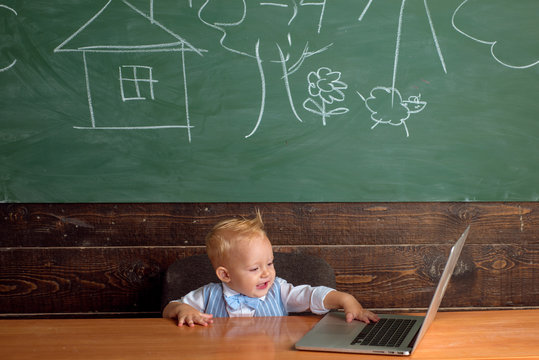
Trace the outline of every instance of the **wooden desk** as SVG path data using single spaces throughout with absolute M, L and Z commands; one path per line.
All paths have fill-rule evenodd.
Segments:
M 249 318 L 217 319 L 211 327 L 179 328 L 172 321 L 164 319 L 72 319 L 50 320 L 0 320 L 0 359 L 38 359 L 42 360 L 81 359 L 157 359 L 161 360 L 186 358 L 195 359 L 334 359 L 395 359 L 395 357 L 297 351 L 292 345 L 307 332 L 320 318 L 314 315 L 271 318 Z M 513 310 L 507 311 L 464 312 L 439 313 L 430 330 L 411 359 L 539 359 L 539 310 Z

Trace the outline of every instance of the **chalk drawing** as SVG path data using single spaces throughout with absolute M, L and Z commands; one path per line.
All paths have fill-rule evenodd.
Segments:
M 8 10 L 15 14 L 16 16 L 18 15 L 17 11 L 10 7 L 6 5 L 0 4 L 0 8 L 3 8 Z
M 155 100 L 154 89 L 154 83 L 159 82 L 153 79 L 153 68 L 148 66 L 132 65 L 123 65 L 119 67 L 119 76 L 122 101 L 145 100 L 149 97 L 145 94 L 149 94 L 149 96 L 152 100 Z M 143 91 L 145 87 L 148 91 Z
M 12 61 L 8 66 L 1 68 L 0 67 L 0 72 L 3 72 L 8 70 L 12 68 L 16 65 L 17 61 L 16 59 Z
M 435 30 L 429 8 L 428 7 L 427 0 L 424 0 L 424 5 L 427 16 L 429 23 L 430 28 L 434 43 L 435 43 L 435 47 L 437 51 L 439 59 L 443 68 L 444 72 L 447 73 L 447 70 L 444 58 L 441 50 Z
M 469 34 L 457 26 L 455 22 L 455 19 L 460 12 L 464 5 L 468 3 L 470 0 L 465 0 L 457 7 L 452 16 L 452 25 L 455 30 L 466 37 L 478 43 L 490 46 L 490 52 L 495 61 L 504 66 L 509 68 L 516 69 L 524 69 L 532 67 L 539 64 L 539 59 L 522 65 L 516 65 L 503 61 L 497 56 L 495 52 L 495 48 L 498 43 L 498 40 L 483 40 L 475 37 Z M 509 7 L 513 5 L 510 3 L 504 3 Z M 537 33 L 532 35 L 537 39 Z M 528 11 L 533 11 L 532 9 Z M 534 45 L 537 46 L 537 43 Z
M 404 9 L 406 0 L 402 0 L 401 6 L 399 14 L 396 41 L 394 61 L 392 83 L 391 89 L 396 91 L 395 87 L 397 71 L 397 66 L 399 57 L 400 45 L 401 33 L 403 18 Z M 394 95 L 395 91 L 391 91 L 391 104 L 393 107 L 394 101 Z
M 320 33 L 321 29 L 326 6 L 326 0 L 321 1 L 313 2 L 302 0 L 301 0 L 300 5 L 303 6 L 319 6 L 321 7 L 320 16 L 318 24 L 317 32 Z
M 106 130 L 142 130 L 178 128 L 187 130 L 188 141 L 191 142 L 191 131 L 192 127 L 189 111 L 189 101 L 187 85 L 187 77 L 185 61 L 185 53 L 194 53 L 201 56 L 206 50 L 196 48 L 180 36 L 176 34 L 153 18 L 153 0 L 150 1 L 149 15 L 143 12 L 126 0 L 109 0 L 104 6 L 80 28 L 54 49 L 54 53 L 65 52 L 81 52 L 83 59 L 83 66 L 90 117 L 90 126 L 73 126 L 77 129 Z M 182 88 L 184 95 L 183 101 L 185 105 L 185 124 L 172 124 L 137 126 L 100 126 L 96 124 L 107 120 L 96 119 L 89 70 L 87 54 L 94 53 L 108 54 L 121 53 L 157 53 L 160 52 L 181 53 L 181 70 L 180 75 L 181 83 L 174 85 Z M 73 47 L 68 46 L 77 36 L 86 31 L 97 18 L 105 16 L 106 12 L 113 6 L 125 6 L 119 10 L 125 12 L 124 21 L 143 22 L 156 27 L 170 36 L 171 42 L 128 46 L 108 45 L 77 46 Z M 166 79 L 154 79 L 153 66 L 146 64 L 126 64 L 120 66 L 118 80 L 122 101 L 144 101 L 155 100 L 155 84 Z M 144 93 L 143 85 L 148 90 Z M 173 102 L 180 99 L 172 99 Z
M 399 56 L 401 35 L 402 30 L 403 18 L 404 11 L 406 0 L 402 0 L 399 14 L 398 23 L 396 42 L 394 62 L 392 82 L 391 88 L 395 89 L 396 84 L 397 72 L 397 68 Z M 427 2 L 427 0 L 424 0 L 424 5 L 432 34 L 437 52 L 443 68 L 444 72 L 447 73 L 445 62 L 441 51 L 439 45 L 437 38 L 431 18 L 430 13 Z M 392 97 L 392 103 L 393 101 L 393 95 Z
M 303 103 L 304 109 L 321 116 L 322 118 L 323 125 L 326 126 L 326 119 L 332 116 L 348 113 L 349 109 L 345 107 L 330 109 L 327 106 L 335 103 L 344 101 L 345 97 L 343 90 L 348 88 L 348 85 L 340 80 L 341 76 L 340 72 L 334 71 L 326 67 L 322 67 L 315 71 L 310 72 L 307 78 L 308 84 L 308 92 L 312 97 L 306 99 Z
M 376 123 L 370 128 L 373 129 L 380 124 L 385 124 L 395 126 L 403 126 L 407 137 L 409 137 L 409 132 L 406 123 L 412 113 L 417 113 L 423 110 L 427 103 L 421 100 L 421 95 L 415 96 L 410 96 L 407 100 L 403 100 L 401 94 L 397 89 L 393 88 L 379 86 L 372 89 L 369 97 L 365 99 L 358 91 L 357 93 L 365 103 L 367 108 L 371 113 L 371 119 Z
M 300 68 L 306 59 L 327 50 L 332 44 L 328 45 L 316 50 L 310 50 L 308 41 L 303 47 L 303 50 L 296 61 L 292 61 L 290 53 L 283 50 L 284 45 L 277 42 L 274 43 L 278 56 L 278 60 L 268 59 L 262 59 L 261 54 L 261 45 L 260 38 L 257 38 L 254 44 L 253 50 L 246 50 L 228 44 L 229 29 L 242 25 L 247 18 L 249 12 L 265 7 L 271 7 L 288 11 L 282 15 L 287 16 L 286 19 L 289 27 L 298 15 L 300 6 L 321 6 L 321 11 L 317 31 L 320 32 L 323 17 L 325 9 L 326 1 L 300 1 L 299 3 L 295 0 L 269 1 L 261 1 L 253 5 L 253 3 L 249 3 L 249 8 L 246 0 L 242 0 L 236 17 L 226 22 L 212 21 L 208 21 L 205 14 L 211 6 L 212 0 L 205 0 L 198 12 L 198 17 L 202 23 L 222 33 L 219 43 L 226 50 L 236 54 L 254 59 L 256 62 L 260 80 L 261 96 L 258 114 L 256 122 L 253 128 L 244 138 L 248 138 L 256 133 L 262 121 L 265 109 L 265 100 L 268 84 L 266 83 L 265 68 L 265 63 L 281 63 L 282 79 L 284 83 L 288 101 L 292 112 L 297 120 L 301 122 L 303 121 L 297 111 L 290 86 L 289 78 L 293 74 Z M 293 42 L 292 35 L 289 31 L 286 36 L 287 42 L 286 46 L 300 49 Z
M 445 73 L 447 73 L 447 70 L 445 62 L 438 40 L 428 5 L 427 0 L 424 0 L 423 2 L 428 21 L 435 46 L 438 56 L 442 66 Z M 399 28 L 398 33 L 397 40 L 400 41 L 400 33 L 401 29 L 404 6 L 406 0 L 402 0 L 400 13 L 399 16 Z M 362 21 L 366 13 L 372 4 L 373 0 L 369 0 L 361 14 L 358 21 Z
M 429 24 L 431 33 L 438 56 L 442 66 L 444 72 L 447 73 L 447 70 L 445 62 L 434 27 L 427 0 L 423 0 L 424 7 Z M 392 88 L 396 87 L 395 86 L 395 82 L 397 67 L 399 51 L 401 34 L 405 4 L 406 0 L 402 0 L 399 14 L 397 36 L 397 42 L 395 54 L 395 58 L 393 76 L 393 81 Z M 367 11 L 370 7 L 373 1 L 374 0 L 369 0 L 359 18 L 358 21 L 362 21 Z
M 367 11 L 371 5 L 373 0 L 369 0 L 365 7 L 364 8 L 364 9 L 358 19 L 358 21 L 362 21 Z
M 290 25 L 298 13 L 298 5 L 296 0 L 284 0 L 284 2 L 275 1 L 269 2 L 264 1 L 260 2 L 260 6 L 273 6 L 285 8 L 292 7 L 293 11 L 287 24 Z M 320 33 L 323 19 L 325 11 L 326 3 L 327 0 L 317 1 L 311 1 L 301 0 L 299 6 L 321 6 L 320 16 L 318 22 L 317 28 L 317 32 Z
M 298 114 L 296 110 L 290 87 L 289 80 L 289 76 L 298 70 L 305 60 L 307 58 L 327 50 L 332 44 L 330 44 L 323 48 L 313 52 L 309 51 L 309 44 L 307 43 L 304 49 L 302 54 L 296 63 L 292 64 L 289 68 L 287 65 L 289 57 L 285 57 L 283 52 L 279 45 L 277 45 L 280 57 L 280 61 L 282 65 L 283 79 L 285 84 L 285 88 L 291 109 L 294 115 L 298 121 L 303 122 L 301 118 Z
M 14 59 L 9 65 L 2 67 L 0 67 L 0 72 L 3 72 L 8 70 L 12 68 L 16 65 L 17 61 L 17 59 Z M 10 7 L 6 5 L 0 4 L 0 9 L 5 9 L 11 12 L 16 16 L 18 16 L 18 15 L 17 11 Z
M 402 126 L 405 128 L 406 136 L 409 137 L 409 131 L 406 122 L 412 113 L 417 113 L 423 110 L 427 103 L 420 99 L 420 95 L 408 97 L 408 100 L 402 100 L 401 95 L 396 86 L 400 52 L 401 38 L 404 19 L 406 0 L 402 0 L 398 17 L 395 47 L 391 87 L 386 87 L 382 86 L 378 86 L 372 89 L 368 98 L 366 98 L 358 91 L 357 93 L 365 103 L 366 107 L 371 113 L 371 119 L 376 123 L 370 128 L 372 129 L 381 124 L 386 124 L 396 126 Z M 423 4 L 429 24 L 430 29 L 433 40 L 443 71 L 447 74 L 447 69 L 434 27 L 427 0 L 423 0 Z M 373 0 L 369 0 L 358 20 L 362 21 L 365 15 L 372 4 Z

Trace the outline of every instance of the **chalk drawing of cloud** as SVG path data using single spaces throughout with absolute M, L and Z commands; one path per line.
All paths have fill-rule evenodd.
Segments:
M 455 10 L 452 17 L 452 25 L 455 30 L 466 37 L 481 44 L 488 45 L 492 56 L 497 62 L 504 66 L 515 69 L 523 69 L 532 67 L 539 64 L 539 37 L 535 31 L 530 32 L 529 29 L 537 29 L 537 14 L 539 14 L 539 1 L 535 0 L 524 1 L 488 0 L 464 0 Z M 473 26 L 474 30 L 468 29 Z
M 0 72 L 6 71 L 10 69 L 16 64 L 17 60 L 16 59 L 14 60 L 10 60 L 6 63 L 1 62 L 0 65 Z M 7 14 L 15 15 L 16 16 L 18 15 L 16 11 L 12 8 L 8 6 L 1 4 L 0 5 L 0 16 L 4 16 L 5 12 L 1 10 L 7 10 Z

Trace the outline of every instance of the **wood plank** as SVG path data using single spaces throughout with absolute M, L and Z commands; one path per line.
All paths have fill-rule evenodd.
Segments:
M 0 248 L 0 308 L 4 314 L 75 313 L 158 313 L 160 308 L 161 278 L 167 267 L 176 259 L 198 253 L 204 253 L 204 247 L 147 247 L 57 248 Z M 335 270 L 339 289 L 352 293 L 368 308 L 402 308 L 419 309 L 427 307 L 449 251 L 450 245 L 420 245 L 364 246 L 274 246 L 275 251 L 307 253 L 325 258 Z M 539 302 L 539 245 L 492 245 L 472 244 L 465 246 L 453 280 L 442 305 L 448 307 L 504 307 L 537 306 Z
M 317 359 L 392 360 L 394 356 L 368 355 L 299 351 L 294 349 L 294 344 L 320 320 L 319 315 L 278 317 L 215 319 L 213 325 L 206 327 L 177 327 L 170 319 L 102 319 L 0 320 L 0 358 L 21 360 L 32 359 L 49 360 L 100 359 L 176 359 L 190 356 L 199 359 L 231 359 L 236 360 L 249 359 L 278 359 L 282 360 Z M 483 360 L 537 359 L 539 351 L 539 326 L 539 310 L 497 311 L 439 313 L 428 332 L 410 359 Z
M 174 252 L 147 247 L 143 248 L 45 248 L 38 250 L 25 248 L 9 250 L 0 250 L 0 263 L 4 264 L 1 271 L 0 284 L 0 308 L 6 313 L 121 312 L 137 312 L 160 311 L 161 277 L 166 268 L 176 259 L 178 253 L 187 256 L 194 254 L 197 248 L 190 248 Z
M 320 254 L 335 270 L 338 289 L 354 294 L 368 308 L 427 308 L 444 267 L 451 246 L 427 245 L 415 245 L 413 246 L 372 246 L 312 249 L 313 253 Z M 535 306 L 539 304 L 539 286 L 538 275 L 539 246 L 491 245 L 466 245 L 457 264 L 452 280 L 442 303 L 443 307 L 496 307 Z
M 251 216 L 256 208 L 261 208 L 268 232 L 274 245 L 374 245 L 451 243 L 468 224 L 472 224 L 469 243 L 486 244 L 539 244 L 539 202 L 492 203 L 195 203 L 107 204 L 0 204 L 0 236 L 3 247 L 120 246 L 193 246 L 203 245 L 205 235 L 217 221 L 233 216 Z
M 467 224 L 472 224 L 472 229 L 455 278 L 443 305 L 451 307 L 526 307 L 539 305 L 538 275 L 539 219 L 539 202 L 516 203 L 219 203 L 197 204 L 182 203 L 124 204 L 0 204 L 0 308 L 4 314 L 94 313 L 99 314 L 156 314 L 159 310 L 160 280 L 164 271 L 175 259 L 204 252 L 203 243 L 207 231 L 219 220 L 238 215 L 250 216 L 257 207 L 263 212 L 267 230 L 276 250 L 288 252 L 304 252 L 323 257 L 335 268 L 339 289 L 353 293 L 369 308 L 426 308 L 450 246 Z

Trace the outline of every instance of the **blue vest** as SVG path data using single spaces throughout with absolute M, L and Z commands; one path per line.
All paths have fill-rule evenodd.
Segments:
M 226 309 L 226 303 L 224 299 L 222 284 L 211 283 L 204 286 L 204 312 L 213 315 L 213 317 L 230 317 Z M 281 298 L 281 294 L 280 285 L 275 281 L 266 296 L 264 301 L 261 301 L 253 316 L 261 317 L 266 316 L 284 316 L 288 315 Z

